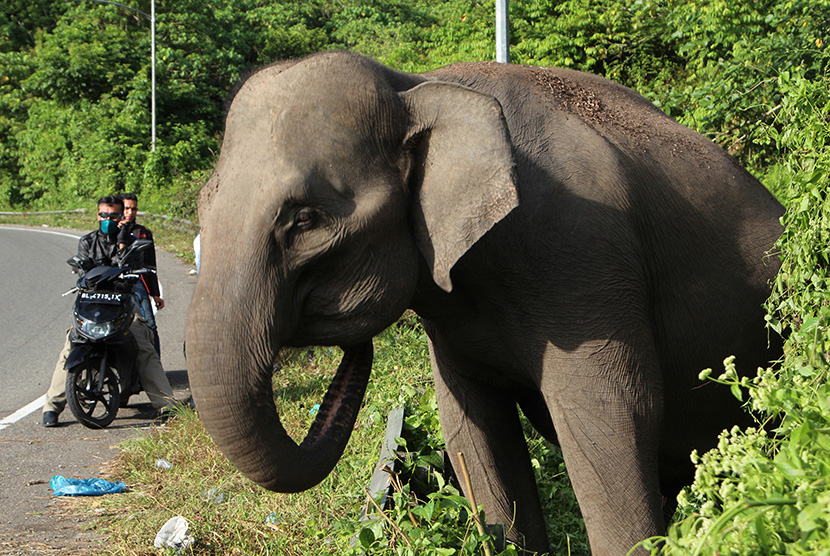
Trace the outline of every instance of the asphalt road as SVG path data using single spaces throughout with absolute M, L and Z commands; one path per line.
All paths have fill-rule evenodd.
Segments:
M 116 419 L 106 430 L 90 430 L 79 424 L 67 409 L 60 415 L 60 427 L 47 429 L 41 426 L 42 398 L 47 388 L 71 318 L 73 295 L 60 295 L 74 286 L 75 276 L 65 261 L 76 252 L 80 232 L 60 229 L 0 226 L 0 395 L 0 555 L 33 554 L 81 554 L 93 539 L 94 533 L 85 532 L 82 522 L 95 517 L 80 518 L 61 511 L 72 501 L 64 497 L 53 497 L 49 482 L 54 475 L 78 478 L 99 477 L 103 466 L 115 458 L 120 441 L 150 431 L 152 408 L 144 394 L 131 398 L 131 405 L 119 411 Z M 168 253 L 157 250 L 159 274 L 166 306 L 156 316 L 160 334 L 162 361 L 178 400 L 189 398 L 185 362 L 182 351 L 186 314 L 195 281 L 190 268 Z

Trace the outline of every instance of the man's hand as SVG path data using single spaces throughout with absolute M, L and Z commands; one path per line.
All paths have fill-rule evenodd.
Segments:
M 159 296 L 152 296 L 156 306 L 156 308 L 160 310 L 164 308 L 165 304 L 164 300 Z
M 132 226 L 125 225 L 119 227 L 116 241 L 120 249 L 129 241 L 131 234 L 131 230 Z

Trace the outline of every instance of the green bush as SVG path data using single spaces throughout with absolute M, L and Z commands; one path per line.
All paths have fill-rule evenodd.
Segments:
M 724 432 L 717 449 L 693 458 L 698 462 L 695 483 L 680 496 L 680 513 L 686 517 L 673 525 L 668 536 L 657 541 L 667 555 L 706 554 L 830 554 L 830 385 L 830 304 L 828 272 L 828 246 L 830 242 L 830 198 L 826 187 L 830 168 L 830 75 L 809 80 L 803 71 L 782 71 L 774 83 L 783 96 L 774 121 L 764 127 L 772 143 L 784 156 L 768 175 L 777 189 L 784 185 L 788 209 L 784 219 L 786 229 L 778 244 L 783 264 L 768 306 L 770 328 L 787 336 L 784 359 L 778 369 L 761 369 L 756 379 L 737 381 L 729 359 L 718 381 L 730 385 L 739 396 L 748 395 L 747 408 L 775 422 L 775 429 L 768 433 L 762 427 Z
M 826 71 L 828 59 L 826 48 L 830 35 L 830 4 L 825 0 L 817 2 L 773 2 L 736 3 L 723 0 L 714 0 L 706 3 L 682 3 L 667 14 L 666 23 L 673 33 L 679 53 L 686 62 L 685 67 L 664 105 L 685 124 L 702 131 L 757 171 L 775 161 L 779 155 L 776 143 L 767 141 L 765 130 L 775 123 L 781 124 L 774 116 L 780 108 L 784 92 L 780 89 L 778 75 L 796 67 L 805 80 L 817 79 Z

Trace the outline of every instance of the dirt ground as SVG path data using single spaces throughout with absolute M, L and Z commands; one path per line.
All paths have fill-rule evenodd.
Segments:
M 56 556 L 82 555 L 91 556 L 105 553 L 105 537 L 91 529 L 94 525 L 97 517 L 94 511 L 79 513 L 78 501 L 71 498 L 61 498 L 54 501 L 34 522 L 30 519 L 26 525 L 8 525 L 0 534 L 0 556 Z

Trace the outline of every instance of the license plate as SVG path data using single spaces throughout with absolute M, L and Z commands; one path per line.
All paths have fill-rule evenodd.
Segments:
M 85 303 L 112 304 L 117 305 L 122 302 L 123 293 L 105 292 L 80 292 L 80 300 Z

